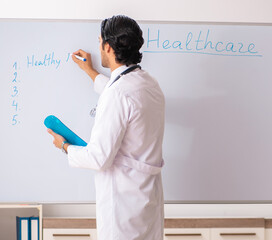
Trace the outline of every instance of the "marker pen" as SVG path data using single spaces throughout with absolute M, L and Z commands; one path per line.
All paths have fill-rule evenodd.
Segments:
M 73 54 L 70 55 L 73 55 L 78 59 L 82 61 L 86 61 L 86 59 L 77 55 Z

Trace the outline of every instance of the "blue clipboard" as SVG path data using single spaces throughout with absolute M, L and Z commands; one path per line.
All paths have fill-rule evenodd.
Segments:
M 56 133 L 64 137 L 71 145 L 86 146 L 87 146 L 87 143 L 83 140 L 65 125 L 56 117 L 53 115 L 49 115 L 51 116 L 46 117 L 44 121 L 45 126 L 50 129 L 51 129 Z

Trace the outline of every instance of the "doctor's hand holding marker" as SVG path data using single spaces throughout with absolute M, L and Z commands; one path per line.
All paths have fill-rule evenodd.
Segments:
M 77 51 L 73 53 L 72 58 L 74 62 L 78 64 L 78 66 L 90 76 L 93 81 L 94 81 L 97 75 L 99 75 L 99 74 L 93 67 L 91 58 L 91 54 L 84 51 L 80 49 L 80 50 Z M 87 61 L 83 61 L 78 58 L 79 57 L 80 57 L 86 60 Z
M 78 59 L 84 62 L 86 61 L 86 59 L 77 55 L 71 54 L 73 55 Z
M 85 146 L 76 146 L 66 142 L 64 138 L 51 130 L 47 131 L 53 136 L 55 147 L 60 148 L 68 154 L 68 161 L 70 166 L 96 170 L 95 179 L 97 224 L 98 240 L 163 240 L 164 204 L 161 171 L 164 164 L 162 157 L 162 147 L 164 131 L 165 102 L 163 94 L 157 81 L 137 64 L 141 62 L 142 56 L 140 50 L 144 42 L 142 31 L 137 23 L 133 19 L 121 15 L 103 20 L 101 24 L 101 33 L 99 37 L 99 47 L 101 59 L 101 65 L 111 70 L 110 78 L 96 71 L 93 67 L 90 54 L 82 50 L 75 51 L 72 56 L 73 61 L 94 80 L 94 90 L 100 94 L 99 103 L 96 109 L 96 117 L 91 134 L 89 143 Z M 82 62 L 81 57 L 87 60 Z

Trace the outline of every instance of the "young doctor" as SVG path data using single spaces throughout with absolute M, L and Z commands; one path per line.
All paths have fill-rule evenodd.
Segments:
M 164 96 L 156 80 L 152 77 L 137 64 L 141 61 L 142 55 L 139 51 L 144 42 L 141 29 L 135 21 L 125 16 L 113 16 L 112 18 L 106 19 L 101 23 L 100 49 L 102 66 L 111 69 L 111 78 L 98 73 L 92 66 L 91 55 L 79 49 L 75 54 L 86 59 L 86 61 L 80 60 L 73 55 L 73 60 L 94 80 L 94 90 L 101 94 L 95 112 L 95 121 L 89 142 L 86 147 L 73 146 L 66 142 L 63 137 L 48 129 L 49 133 L 54 137 L 54 143 L 56 147 L 61 148 L 68 153 L 69 165 L 73 167 L 86 168 L 97 170 L 95 177 L 98 240 L 163 240 L 164 210 L 163 206 L 164 202 L 161 175 L 161 169 L 163 165 L 162 152 L 162 146 L 164 130 L 165 101 Z

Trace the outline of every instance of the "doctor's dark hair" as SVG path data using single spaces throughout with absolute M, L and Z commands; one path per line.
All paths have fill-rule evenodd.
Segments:
M 101 26 L 101 30 L 102 46 L 103 50 L 106 42 L 113 48 L 116 58 L 116 62 L 128 65 L 140 63 L 142 58 L 142 53 L 138 52 L 142 46 L 144 42 L 142 35 L 142 31 L 136 21 L 126 16 L 118 15 L 111 18 L 106 19 L 102 21 Z

